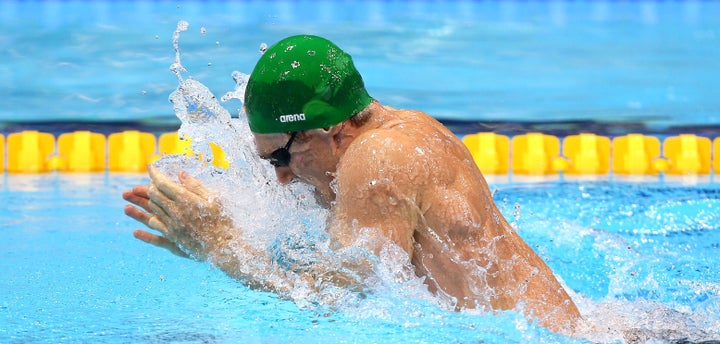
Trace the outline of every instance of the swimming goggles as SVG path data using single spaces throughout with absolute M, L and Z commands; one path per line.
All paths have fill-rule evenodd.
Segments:
M 278 167 L 285 167 L 289 165 L 291 159 L 291 155 L 289 149 L 296 136 L 297 132 L 292 132 L 289 140 L 284 147 L 279 148 L 272 152 L 267 160 L 272 165 L 277 168 Z

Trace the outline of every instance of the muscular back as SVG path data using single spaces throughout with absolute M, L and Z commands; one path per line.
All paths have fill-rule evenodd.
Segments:
M 495 205 L 487 185 L 466 148 L 456 136 L 431 117 L 421 112 L 401 110 L 385 107 L 379 116 L 381 124 L 355 138 L 338 164 L 336 218 L 340 223 L 332 233 L 341 243 L 350 244 L 351 233 L 362 228 L 375 228 L 408 252 L 418 275 L 426 277 L 426 283 L 432 292 L 456 299 L 456 308 L 510 309 L 522 303 L 526 314 L 538 319 L 544 325 L 556 330 L 571 326 L 579 316 L 577 309 L 547 266 L 517 234 L 506 221 Z

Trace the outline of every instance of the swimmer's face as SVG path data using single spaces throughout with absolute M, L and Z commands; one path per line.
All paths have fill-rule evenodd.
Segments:
M 273 164 L 278 181 L 283 184 L 287 184 L 295 180 L 313 185 L 324 198 L 332 200 L 334 196 L 329 185 L 334 176 L 338 160 L 333 150 L 332 140 L 322 129 L 298 132 L 291 142 L 291 134 L 253 134 L 258 153 L 261 158 Z M 289 159 L 286 166 L 279 157 L 286 153 L 281 153 L 286 146 Z
M 254 134 L 256 147 L 260 158 L 267 161 L 275 167 L 275 170 L 278 181 L 283 184 L 289 184 L 296 176 L 290 167 L 292 160 L 292 155 L 291 151 L 293 150 L 292 144 L 294 140 L 289 140 L 292 138 L 290 134 Z M 279 160 L 277 156 L 283 153 L 278 153 L 285 149 L 287 149 L 286 153 L 289 161 L 283 161 L 281 156 Z M 288 143 L 290 144 L 288 148 Z
M 313 130 L 298 132 L 293 139 L 292 134 L 255 134 L 255 144 L 261 159 L 266 160 L 275 167 L 275 172 L 280 182 L 286 184 L 297 178 L 312 185 L 319 186 L 318 183 L 325 183 L 330 181 L 326 176 L 335 172 L 337 160 L 330 144 L 330 140 L 324 136 L 322 131 Z M 285 155 L 290 161 L 282 161 L 281 155 Z M 288 152 L 282 152 L 286 146 Z
M 276 168 L 285 167 L 289 166 L 292 157 L 289 150 L 294 140 L 298 133 L 296 132 L 291 133 L 288 142 L 284 146 L 277 149 L 270 153 L 269 156 L 261 156 L 261 158 L 267 161 Z

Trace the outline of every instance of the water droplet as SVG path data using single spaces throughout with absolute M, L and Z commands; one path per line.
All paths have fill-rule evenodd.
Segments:
M 261 43 L 260 46 L 259 50 L 261 54 L 263 54 L 267 51 L 268 47 L 269 46 L 265 43 Z
M 214 43 L 218 46 L 221 44 L 219 43 L 221 42 L 217 41 Z
M 206 35 L 207 31 L 205 27 L 201 27 L 200 30 L 201 35 L 204 35 L 202 36 Z
M 300 66 L 300 62 L 298 61 L 293 61 L 291 65 L 294 68 L 298 68 Z
M 158 40 L 159 39 L 159 35 L 155 35 L 155 39 Z
M 245 88 L 249 79 L 249 75 L 237 71 L 232 72 L 232 77 L 236 84 L 235 90 L 228 92 L 222 96 L 221 101 L 225 102 L 231 99 L 238 99 L 244 101 Z
M 211 67 L 209 66 L 212 66 L 212 62 L 208 62 L 207 65 L 207 66 Z
M 143 90 L 142 92 L 141 90 L 141 93 L 144 97 L 147 93 L 147 91 Z
M 188 29 L 189 28 L 189 24 L 188 22 L 184 20 L 180 20 L 177 25 L 177 30 L 182 31 L 184 31 Z
M 316 51 L 312 50 L 308 50 L 308 53 L 307 51 L 308 56 L 314 56 L 316 55 Z

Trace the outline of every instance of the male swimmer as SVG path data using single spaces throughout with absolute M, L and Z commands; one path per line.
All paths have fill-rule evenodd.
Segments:
M 530 318 L 556 332 L 571 333 L 580 315 L 575 305 L 549 268 L 512 228 L 495 205 L 487 184 L 467 149 L 456 136 L 432 117 L 419 111 L 397 109 L 380 104 L 368 94 L 350 56 L 330 41 L 316 36 L 302 35 L 284 39 L 264 52 L 252 73 L 246 89 L 244 104 L 259 156 L 274 166 L 278 182 L 286 184 L 296 180 L 315 186 L 319 202 L 332 211 L 327 230 L 334 246 L 340 248 L 353 244 L 361 229 L 370 228 L 404 250 L 409 256 L 418 276 L 423 276 L 429 290 L 436 294 L 456 298 L 456 310 L 471 308 L 501 310 L 520 309 Z M 251 251 L 254 256 L 268 256 L 242 242 L 241 232 L 199 181 L 181 171 L 178 184 L 151 166 L 149 185 L 136 187 L 123 193 L 124 198 L 138 207 L 127 205 L 125 213 L 163 236 L 136 229 L 134 235 L 139 239 L 181 255 L 210 261 L 231 276 L 258 287 L 281 289 L 242 272 L 241 263 L 227 246 Z M 379 253 L 383 242 L 379 239 L 370 250 Z

